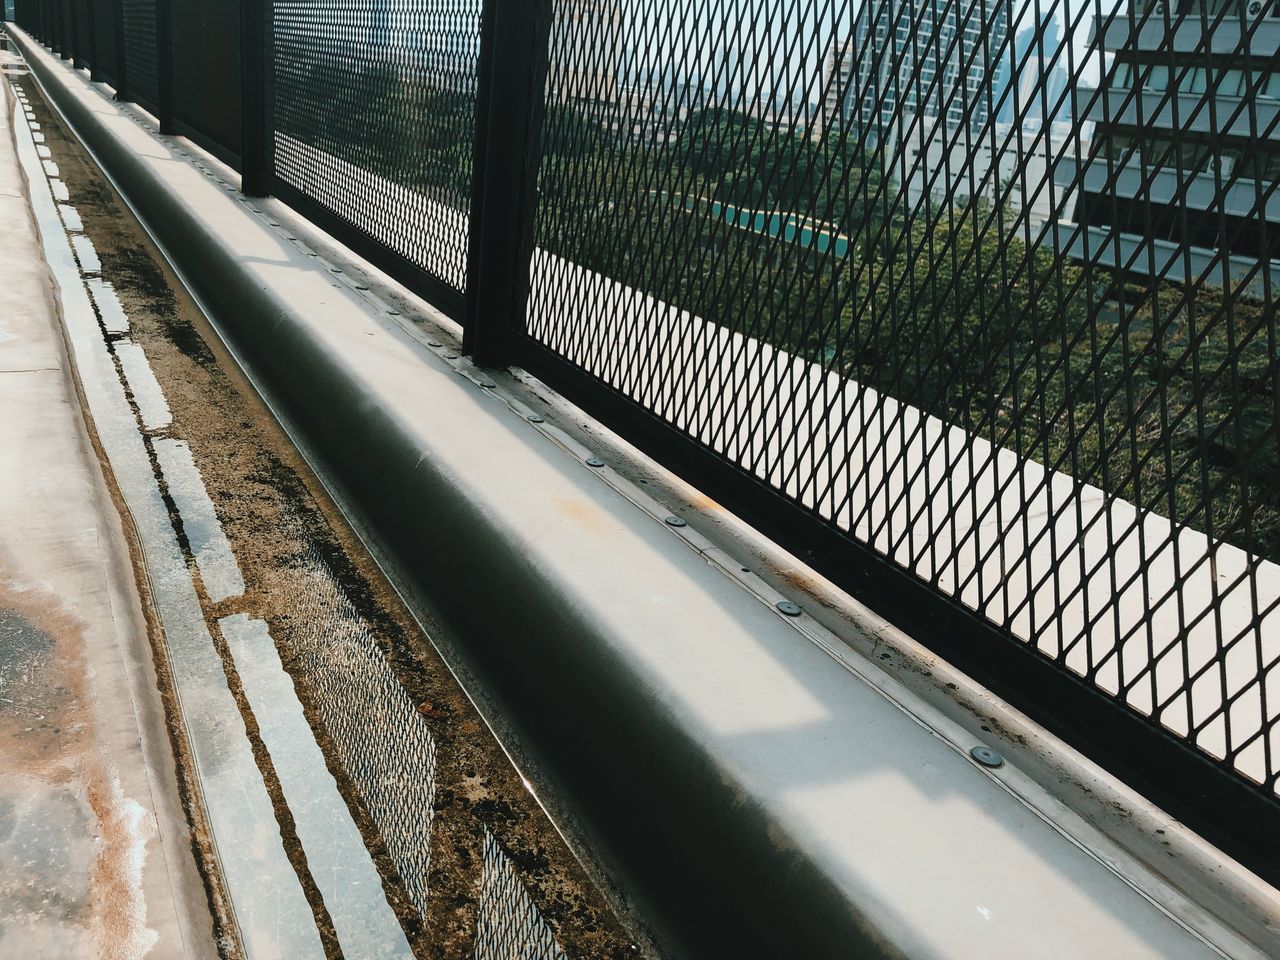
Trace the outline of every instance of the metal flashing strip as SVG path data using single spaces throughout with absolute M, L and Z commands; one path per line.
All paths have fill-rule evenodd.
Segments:
M 1035 790 L 1015 749 L 996 767 L 970 728 L 950 722 L 885 677 L 802 608 L 815 601 L 800 589 L 784 596 L 744 572 L 693 524 L 665 523 L 672 510 L 624 482 L 606 438 L 589 447 L 555 424 L 506 382 L 471 368 L 445 336 L 423 343 L 355 285 L 339 281 L 259 210 L 225 191 L 74 75 L 19 38 L 40 81 L 161 243 L 229 345 L 403 588 L 463 646 L 458 652 L 508 718 L 548 782 L 558 789 L 677 954 L 758 956 L 1065 957 L 1263 957 L 1280 945 L 1276 893 L 1227 866 L 1205 883 L 1222 889 L 1202 902 L 1239 902 L 1231 917 L 1203 909 L 1194 888 L 1181 894 L 1097 833 L 1082 838 L 1070 810 L 1027 801 Z

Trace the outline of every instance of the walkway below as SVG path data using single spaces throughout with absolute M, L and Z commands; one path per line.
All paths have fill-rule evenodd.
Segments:
M 9 120 L 18 103 L 7 82 L 0 91 L 0 447 L 0 956 L 100 959 L 216 955 L 206 892 L 196 868 L 151 659 L 147 626 L 122 525 L 84 425 L 60 330 L 49 270 L 41 257 Z M 0 69 L 13 66 L 12 58 L 0 51 Z

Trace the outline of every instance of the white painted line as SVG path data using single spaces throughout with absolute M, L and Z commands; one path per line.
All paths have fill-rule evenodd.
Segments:
M 60 171 L 56 162 L 48 159 L 42 161 L 43 166 L 47 176 L 51 178 L 58 178 L 60 175 Z
M 152 431 L 165 429 L 170 425 L 172 418 L 166 399 L 141 346 L 129 340 L 123 340 L 116 343 L 115 350 L 122 367 L 131 393 L 138 407 L 145 428 Z
M 98 277 L 86 278 L 86 282 L 99 314 L 108 333 L 123 334 L 129 331 L 128 319 L 114 289 L 110 283 Z
M 278 777 L 312 876 L 327 908 L 344 955 L 350 958 L 412 958 L 412 951 L 386 898 L 376 869 L 326 763 L 264 621 L 238 614 L 219 620 L 219 626 L 228 645 L 245 694 Z
M 51 159 L 52 154 L 48 146 L 41 144 L 36 147 L 38 156 L 42 159 Z
M 77 210 L 68 204 L 59 204 L 59 212 L 61 213 L 63 221 L 69 231 L 74 232 L 83 232 L 83 222 Z
M 89 237 L 83 234 L 72 234 L 70 239 L 83 273 L 96 274 L 101 272 L 101 264 L 95 248 Z
M 65 184 L 60 180 L 54 179 L 50 181 L 51 190 L 55 199 L 61 202 L 69 201 L 69 192 Z
M 244 585 L 242 576 L 186 441 L 171 439 L 157 439 L 153 446 L 171 496 L 178 509 L 183 530 L 188 540 L 207 593 L 211 601 L 216 602 L 244 594 Z

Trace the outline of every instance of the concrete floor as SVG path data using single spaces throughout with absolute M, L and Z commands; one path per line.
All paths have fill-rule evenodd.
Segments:
M 8 83 L 0 84 L 0 957 L 110 958 L 216 956 L 206 891 L 195 863 L 152 663 L 147 623 L 137 590 L 126 534 L 85 425 L 61 334 L 52 281 L 38 242 L 12 135 L 11 114 L 19 106 Z M 0 50 L 0 67 L 13 68 L 12 56 Z

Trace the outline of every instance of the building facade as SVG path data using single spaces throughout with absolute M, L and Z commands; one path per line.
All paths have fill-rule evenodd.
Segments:
M 1273 0 L 1244 0 L 1239 5 L 1203 0 L 1172 9 L 1164 3 L 1139 0 L 1135 8 L 1098 28 L 1093 41 L 1109 55 L 1100 88 L 1081 90 L 1079 100 L 1095 127 L 1087 163 L 1057 169 L 1059 183 L 1076 183 L 1080 192 L 1073 222 L 1057 225 L 1057 246 L 1067 254 L 1132 273 L 1180 281 L 1260 285 L 1280 267 L 1280 119 L 1280 64 L 1280 6 Z
M 617 52 L 625 49 L 621 11 L 617 0 L 572 0 L 556 4 L 551 39 L 551 73 L 547 91 L 554 101 L 612 105 L 619 99 Z
M 1039 23 L 1009 24 L 1008 5 L 995 0 L 974 0 L 962 8 L 929 0 L 923 7 L 894 0 L 868 0 L 860 12 L 852 36 L 830 45 L 825 64 L 823 94 L 815 136 L 845 135 L 879 147 L 886 173 L 901 185 L 909 211 L 928 203 L 964 203 L 973 198 L 1003 206 L 1016 216 L 1011 222 L 1016 233 L 1034 239 L 1062 205 L 1068 193 L 1051 181 L 1049 170 L 1072 161 L 1081 146 L 1069 116 L 1067 72 L 1061 55 L 1065 34 L 1057 5 L 1046 8 Z
M 820 122 L 825 132 L 838 125 L 846 128 L 862 142 L 874 142 L 884 137 L 887 130 L 911 116 L 978 131 L 987 121 L 993 104 L 992 91 L 1000 86 L 1006 65 L 1002 57 L 989 64 L 989 51 L 1003 49 L 1008 29 L 1007 4 L 998 0 L 980 0 L 959 4 L 938 0 L 866 0 L 858 13 L 851 36 L 833 39 L 825 59 Z

